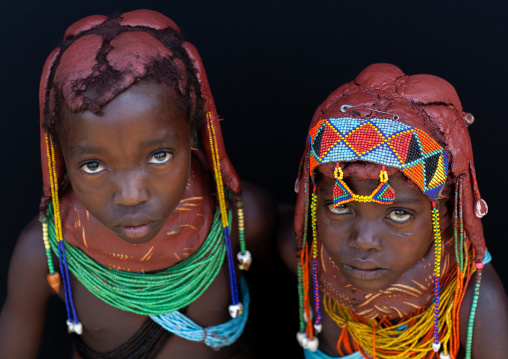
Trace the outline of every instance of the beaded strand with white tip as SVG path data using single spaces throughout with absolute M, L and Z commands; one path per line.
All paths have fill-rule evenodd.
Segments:
M 243 313 L 243 304 L 241 303 L 237 303 L 239 304 L 233 304 L 228 307 L 228 309 L 229 313 L 232 318 L 236 318 L 237 317 Z

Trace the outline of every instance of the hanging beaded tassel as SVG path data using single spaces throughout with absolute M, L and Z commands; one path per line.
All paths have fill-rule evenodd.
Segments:
M 316 317 L 314 327 L 317 333 L 320 333 L 322 328 L 321 319 L 322 319 L 320 305 L 321 307 L 321 299 L 319 282 L 318 277 L 318 252 L 317 235 L 316 214 L 317 198 L 315 186 L 312 195 L 312 202 L 311 206 L 312 224 L 313 239 L 312 248 L 312 274 L 314 286 L 314 297 Z
M 483 266 L 484 266 L 482 262 L 476 262 L 475 266 L 477 274 L 476 275 L 476 281 L 474 289 L 474 293 L 468 324 L 467 334 L 466 349 L 466 354 L 465 359 L 471 359 L 471 353 L 473 334 L 473 330 L 474 322 L 478 301 L 480 290 L 481 281 L 482 273 Z
M 55 292 L 59 293 L 61 282 L 60 274 L 55 271 L 51 251 L 51 247 L 49 242 L 47 218 L 42 218 L 41 221 L 42 225 L 43 239 L 45 249 L 48 265 L 49 273 L 46 278 L 48 283 Z
M 58 253 L 61 273 L 63 281 L 66 307 L 67 313 L 67 324 L 69 333 L 82 334 L 82 325 L 78 319 L 76 309 L 74 304 L 72 292 L 70 284 L 70 275 L 68 267 L 63 238 L 62 228 L 58 196 L 58 181 L 56 171 L 56 166 L 54 146 L 51 138 L 46 133 L 46 146 L 50 179 L 51 186 L 53 214 L 55 231 L 58 245 Z M 46 225 L 46 233 L 48 233 L 47 228 L 47 222 L 43 222 L 43 240 L 44 238 L 44 228 Z
M 435 256 L 434 281 L 434 332 L 433 334 L 434 340 L 432 345 L 434 352 L 438 352 L 440 348 L 439 335 L 439 321 L 440 289 L 440 282 L 441 260 L 441 240 L 439 218 L 439 214 L 438 210 L 434 201 L 432 201 L 432 216 L 434 236 Z
M 252 262 L 252 256 L 250 252 L 246 250 L 244 228 L 243 200 L 242 202 L 241 200 L 236 202 L 237 208 L 238 224 L 240 251 L 237 255 L 237 259 L 239 263 L 238 269 L 248 271 Z
M 299 258 L 297 262 L 298 289 L 299 299 L 299 331 L 297 334 L 297 341 L 304 349 L 306 344 L 307 339 L 306 333 L 306 325 L 305 321 L 306 315 L 306 311 L 310 312 L 308 305 L 308 279 L 306 273 L 307 266 L 306 262 L 308 225 L 309 193 L 308 182 L 304 181 L 304 193 L 305 197 L 304 208 L 304 226 L 302 242 L 302 246 Z
M 229 275 L 232 299 L 232 303 L 229 307 L 229 312 L 232 318 L 235 318 L 243 313 L 243 305 L 239 302 L 238 295 L 238 290 L 234 265 L 230 234 L 230 229 L 228 219 L 222 175 L 220 164 L 220 160 L 217 141 L 214 127 L 212 121 L 212 115 L 209 111 L 206 115 L 208 136 L 209 138 L 212 155 L 214 171 L 215 176 L 222 222 L 227 252 Z
M 309 289 L 310 284 L 309 267 L 309 252 L 307 246 L 306 240 L 304 240 L 304 245 L 302 249 L 301 257 L 303 300 L 303 315 L 305 332 L 299 332 L 297 335 L 297 339 L 302 348 L 315 352 L 318 348 L 319 344 L 318 338 L 314 335 L 314 329 L 319 333 L 321 329 L 320 296 L 320 293 L 317 272 L 317 242 L 316 219 L 316 210 L 317 196 L 315 193 L 315 187 L 314 187 L 311 199 L 310 209 L 311 211 L 311 221 L 313 237 L 312 248 L 312 273 L 314 288 L 314 296 L 316 315 L 315 325 L 312 324 L 312 312 L 310 308 Z M 306 221 L 307 223 L 308 218 L 307 216 Z M 305 227 L 305 234 L 307 228 Z

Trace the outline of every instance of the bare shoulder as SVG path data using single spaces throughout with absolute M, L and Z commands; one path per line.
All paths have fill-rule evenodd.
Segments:
M 44 285 L 49 293 L 50 289 L 45 280 L 45 277 L 48 271 L 46 254 L 42 238 L 42 226 L 36 217 L 27 224 L 27 225 L 21 233 L 16 244 L 11 261 L 9 269 L 9 291 L 16 288 L 19 284 L 24 285 L 31 281 L 34 286 L 42 277 Z
M 248 182 L 242 182 L 244 207 L 245 227 L 245 238 L 248 249 L 252 252 L 253 257 L 257 259 L 270 260 L 275 248 L 275 233 L 278 221 L 278 213 L 276 203 L 274 199 L 268 192 L 257 186 Z
M 506 292 L 498 275 L 490 263 L 485 265 L 482 274 L 480 290 L 473 329 L 472 357 L 475 359 L 490 358 L 488 359 L 506 358 L 508 351 L 508 343 L 505 338 L 508 338 L 508 300 Z M 477 273 L 471 279 L 461 306 L 460 317 L 460 329 L 462 346 L 465 347 L 467 342 L 467 332 L 469 319 L 471 311 L 475 288 L 475 284 L 477 280 Z
M 42 231 L 41 226 L 37 219 L 33 219 L 25 228 L 19 236 L 9 267 L 7 298 L 0 314 L 0 357 L 20 357 L 29 358 L 35 356 L 39 347 L 42 334 L 47 302 L 51 294 L 51 290 L 45 279 L 48 270 L 44 247 L 42 240 Z

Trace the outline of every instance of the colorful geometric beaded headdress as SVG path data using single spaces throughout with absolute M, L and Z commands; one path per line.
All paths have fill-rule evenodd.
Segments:
M 435 200 L 441 192 L 447 177 L 449 162 L 448 155 L 439 144 L 423 131 L 394 120 L 376 118 L 367 120 L 345 117 L 337 118 L 323 119 L 310 130 L 308 139 L 310 146 L 310 174 L 313 179 L 315 168 L 321 164 L 331 162 L 341 162 L 361 160 L 398 168 L 420 188 L 430 199 Z

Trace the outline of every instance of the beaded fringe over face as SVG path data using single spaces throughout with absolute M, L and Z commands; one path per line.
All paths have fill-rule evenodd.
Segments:
M 433 309 L 429 308 L 425 312 L 428 319 L 424 322 L 429 324 L 432 315 L 433 329 L 425 334 L 426 340 L 418 342 L 419 338 L 410 338 L 409 347 L 390 344 L 386 348 L 381 345 L 376 346 L 376 328 L 383 324 L 390 330 L 396 327 L 382 322 L 365 324 L 372 335 L 371 346 L 360 345 L 356 341 L 353 348 L 373 358 L 405 358 L 408 353 L 419 358 L 427 357 L 429 351 L 439 352 L 442 343 L 446 344 L 441 354 L 443 358 L 449 358 L 450 353 L 457 353 L 459 345 L 458 316 L 460 301 L 451 299 L 462 297 L 472 272 L 476 269 L 481 271 L 482 263 L 477 264 L 476 268 L 467 265 L 471 252 L 462 227 L 462 212 L 460 208 L 462 188 L 459 182 L 456 188 L 455 239 L 457 262 L 457 277 L 447 287 L 447 301 L 441 303 L 441 263 L 442 249 L 439 219 L 439 213 L 435 203 L 446 181 L 449 167 L 449 157 L 442 147 L 425 132 L 395 120 L 396 116 L 392 119 L 358 119 L 349 117 L 322 119 L 309 132 L 308 138 L 310 151 L 309 164 L 311 182 L 311 198 L 310 205 L 306 198 L 305 209 L 310 210 L 313 240 L 310 247 L 307 240 L 307 228 L 304 229 L 303 245 L 298 266 L 300 301 L 300 331 L 297 335 L 298 342 L 306 349 L 316 351 L 319 345 L 315 332 L 321 332 L 321 294 L 318 276 L 318 243 L 316 223 L 316 209 L 317 197 L 314 179 L 316 166 L 331 162 L 337 162 L 334 175 L 336 181 L 333 192 L 333 202 L 335 207 L 351 201 L 372 202 L 383 204 L 392 204 L 396 196 L 389 184 L 385 166 L 396 167 L 417 185 L 431 200 L 435 252 Z M 383 165 L 380 175 L 380 183 L 370 196 L 362 196 L 354 194 L 344 181 L 342 168 L 340 162 L 365 161 Z M 313 324 L 309 297 L 311 280 L 313 284 L 314 310 L 316 317 Z M 347 339 L 348 330 L 354 330 L 344 322 L 342 333 L 337 348 Z M 332 308 L 331 299 L 327 298 L 326 309 L 332 318 L 336 317 Z M 474 319 L 474 306 L 471 312 L 468 338 L 472 338 L 472 323 Z M 471 358 L 471 339 L 466 346 L 466 357 Z M 353 334 L 353 339 L 364 341 L 361 335 L 357 338 Z M 414 318 L 409 318 L 408 323 L 415 324 Z M 426 331 L 419 322 L 418 330 Z M 312 280 L 308 271 L 310 266 L 312 270 Z M 350 311 L 336 303 L 342 310 Z M 356 316 L 352 313 L 348 315 L 350 319 Z M 479 292 L 480 271 L 477 285 Z M 313 258 L 309 264 L 309 254 Z M 450 278 L 446 278 L 446 283 L 450 283 Z

